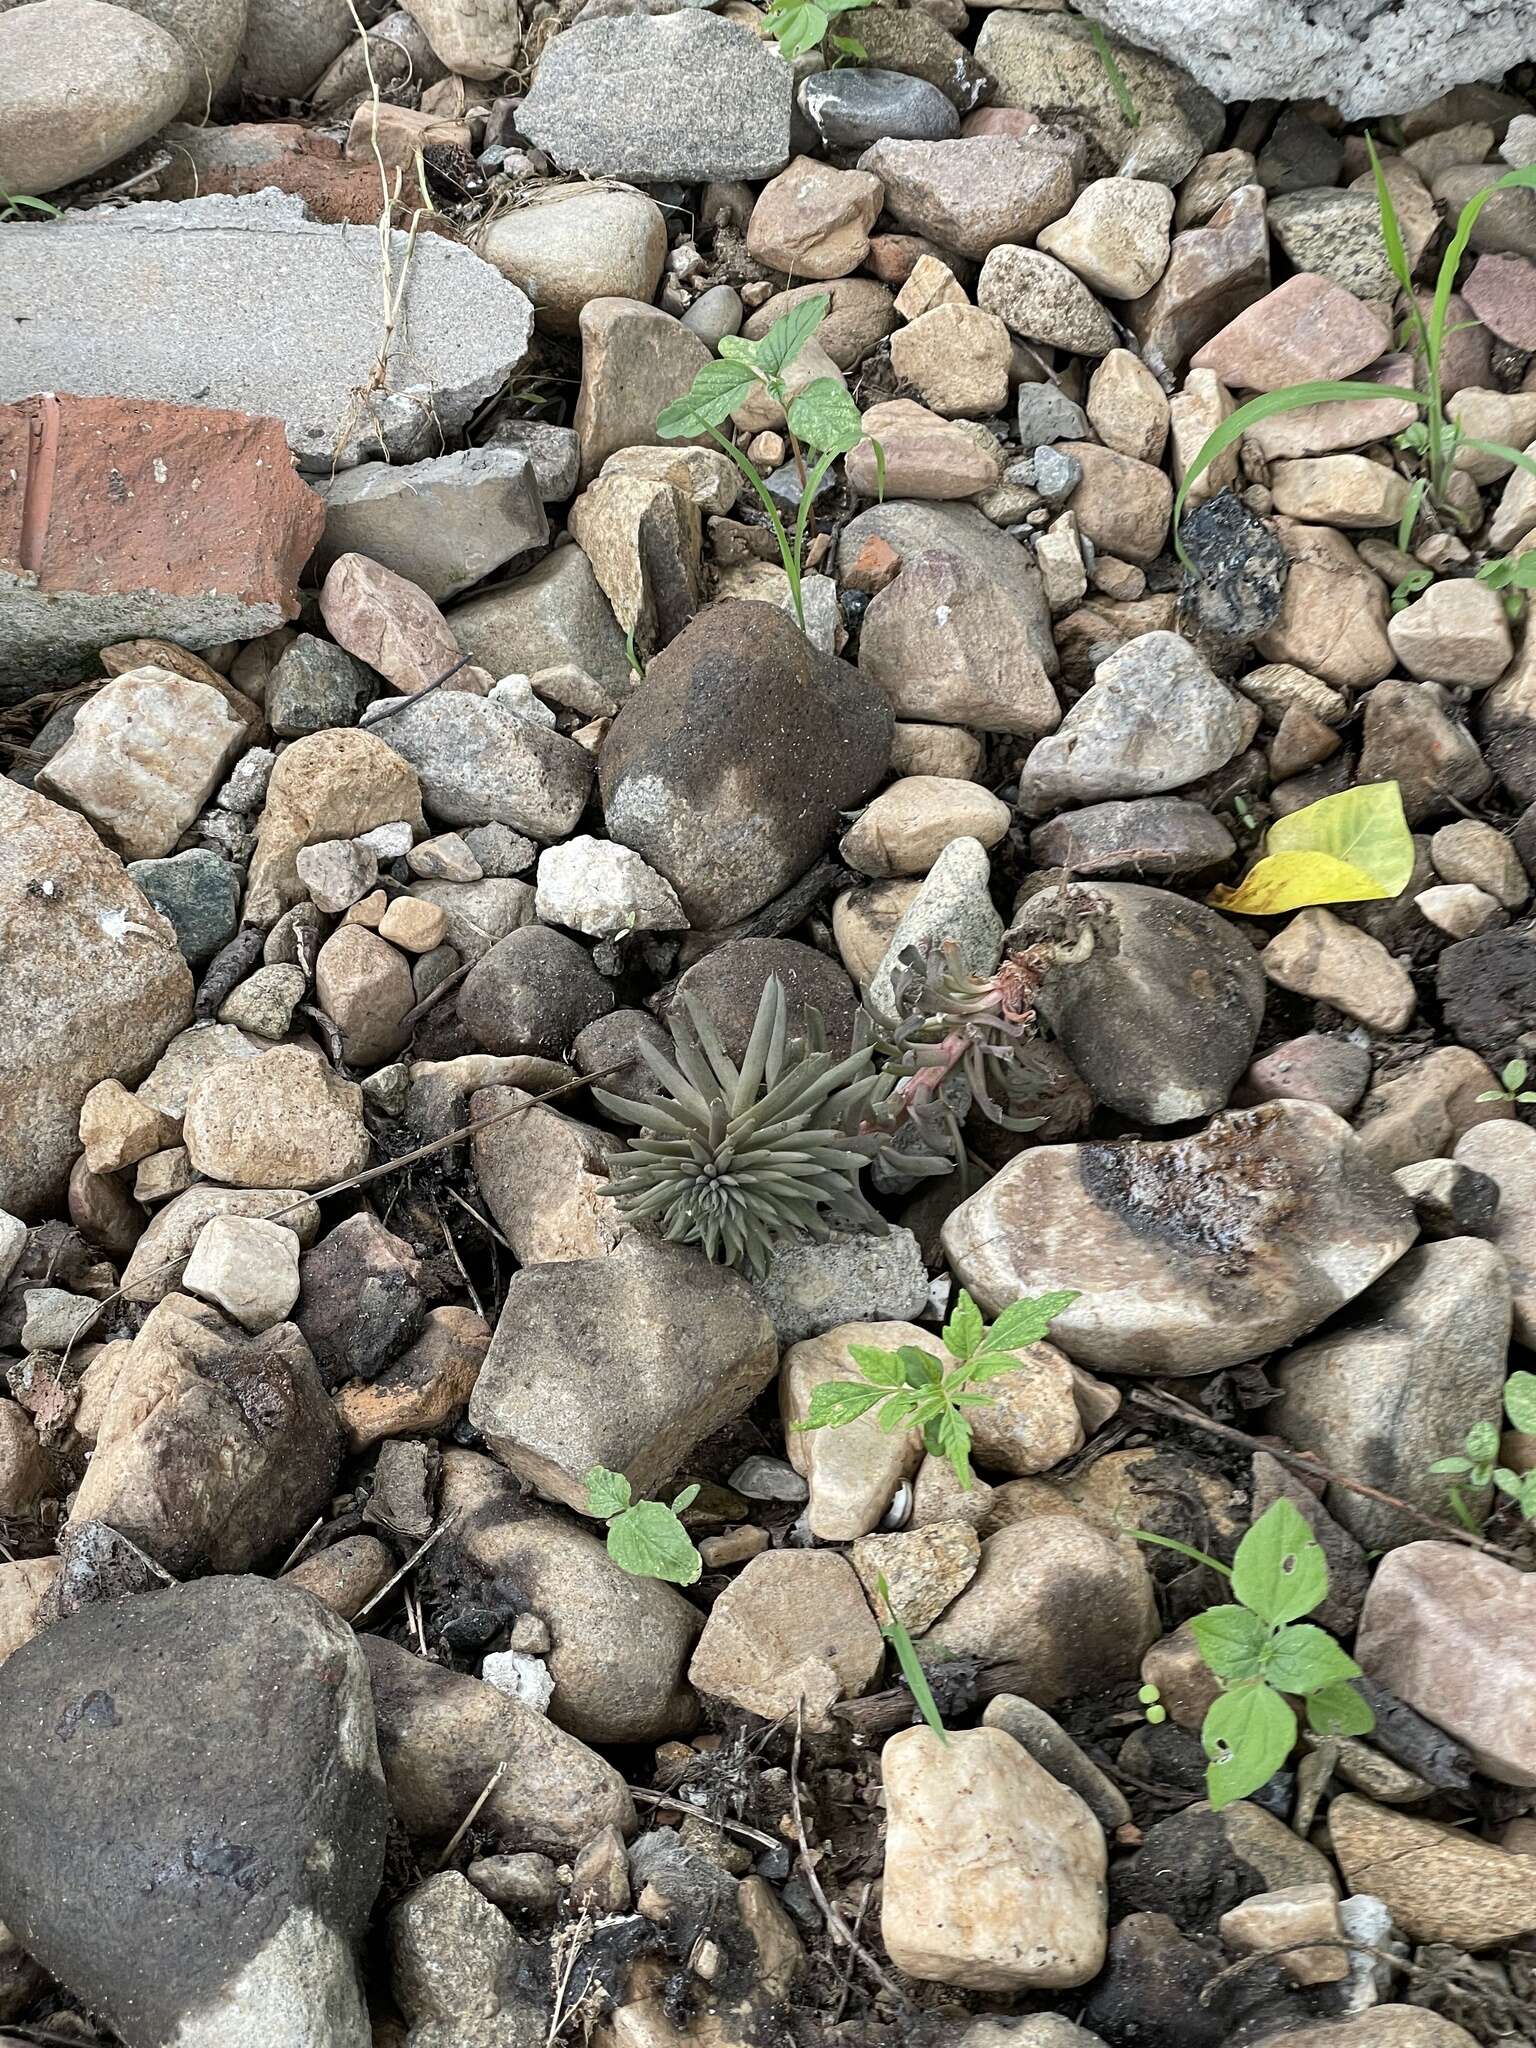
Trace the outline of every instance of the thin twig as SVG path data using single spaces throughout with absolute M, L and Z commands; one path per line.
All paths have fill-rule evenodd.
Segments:
M 576 1963 L 594 1924 L 585 1907 L 577 1920 L 555 1937 L 555 1946 L 564 1945 L 565 1950 L 556 1982 L 545 2048 L 553 2048 L 567 2021 L 572 2015 L 565 2012 L 565 2002 Z
M 280 1577 L 292 1569 L 304 1554 L 315 1536 L 324 1525 L 324 1515 L 317 1517 L 299 1540 L 279 1570 Z
M 909 2002 L 901 1990 L 854 1934 L 841 1913 L 828 1898 L 811 1857 L 804 1827 L 799 1781 L 799 1767 L 803 1730 L 803 1703 L 797 1700 L 795 1728 L 790 1767 L 790 1786 L 793 1818 L 801 1866 L 830 1932 L 860 1960 L 888 1996 L 905 2008 Z
M 471 654 L 464 654 L 453 666 L 420 690 L 397 698 L 382 700 L 382 708 L 375 711 L 371 705 L 362 722 L 364 729 L 370 730 L 378 724 L 415 704 L 442 687 L 471 662 Z
M 1243 1956 L 1208 1980 L 1199 1993 L 1200 2004 L 1209 2005 L 1222 1983 L 1285 1955 L 1309 1950 L 1338 1949 L 1368 1957 L 1419 1982 L 1437 1982 L 1476 1996 L 1507 2015 L 1529 2016 L 1535 2009 L 1530 2001 L 1499 1992 L 1483 1981 L 1452 1966 L 1428 1967 L 1402 1955 L 1344 1936 L 1311 1938 Z
M 484 1305 L 477 1289 L 466 1268 L 446 1219 L 438 1208 L 434 1199 L 432 1207 L 449 1255 L 469 1295 L 476 1313 L 485 1321 Z
M 832 2017 L 832 2023 L 835 2027 L 842 2019 L 850 1993 L 855 1957 L 851 1949 L 842 1972 L 838 1999 Z M 861 1896 L 858 1910 L 853 1923 L 852 1932 L 855 1938 L 860 1934 L 872 1893 L 872 1882 L 865 1882 Z
M 385 1583 L 353 1616 L 353 1626 L 370 1612 L 414 1567 L 420 1560 L 462 1517 L 465 1509 L 459 1508 L 426 1537 L 420 1545 Z
M 1253 1453 L 1263 1452 L 1305 1473 L 1392 1508 L 1436 1532 L 1443 1538 L 1483 1552 L 1524 1569 L 1527 1561 L 1512 1552 L 1428 1512 L 1403 1499 L 1322 1464 L 1316 1457 L 1266 1442 L 1232 1426 L 1214 1421 L 1190 1404 L 1159 1391 L 1137 1388 L 1130 1390 L 1129 1399 L 1134 1404 L 1236 1444 Z
M 496 1766 L 462 1821 L 452 1835 L 434 1865 L 435 1872 L 444 1869 L 505 1773 L 509 1759 L 503 1758 Z
M 780 1839 L 744 1823 L 717 1817 L 699 1808 L 680 1794 L 663 1794 L 647 1788 L 630 1785 L 628 1789 L 634 1797 L 651 1806 L 675 1808 L 689 1818 L 699 1819 L 719 1829 L 739 1836 L 772 1850 L 781 1850 L 784 1845 Z

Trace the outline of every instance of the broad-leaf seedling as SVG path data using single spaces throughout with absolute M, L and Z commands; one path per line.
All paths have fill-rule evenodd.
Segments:
M 1303 1621 L 1328 1595 L 1328 1570 L 1323 1552 L 1298 1509 L 1283 1496 L 1272 1504 L 1242 1538 L 1231 1567 L 1187 1545 L 1137 1530 L 1135 1536 L 1196 1559 L 1229 1579 L 1236 1601 L 1193 1617 L 1189 1624 L 1203 1660 L 1224 1688 L 1206 1713 L 1200 1736 L 1208 1761 L 1206 1780 L 1210 1805 L 1217 1810 L 1262 1788 L 1289 1758 L 1298 1737 L 1297 1717 L 1287 1695 L 1304 1699 L 1308 1726 L 1319 1735 L 1363 1736 L 1375 1726 L 1373 1711 L 1350 1682 L 1361 1675 L 1359 1667 L 1324 1629 Z
M 588 1512 L 607 1523 L 606 1547 L 610 1556 L 629 1574 L 686 1586 L 695 1583 L 702 1573 L 702 1560 L 679 1518 L 700 1491 L 696 1484 L 683 1489 L 669 1506 L 659 1501 L 633 1501 L 630 1484 L 624 1475 L 596 1465 L 585 1476 Z
M 1023 1369 L 1017 1351 L 1045 1339 L 1052 1320 L 1079 1298 L 1077 1292 L 1065 1290 L 1014 1303 L 989 1327 L 969 1294 L 961 1289 L 955 1307 L 941 1334 L 948 1361 L 913 1344 L 890 1351 L 856 1343 L 847 1349 L 862 1379 L 826 1381 L 814 1389 L 807 1418 L 794 1426 L 801 1430 L 843 1426 L 873 1411 L 883 1432 L 919 1429 L 928 1452 L 949 1459 L 962 1490 L 972 1490 L 970 1466 L 972 1432 L 966 1411 L 993 1403 L 996 1397 L 976 1390 L 987 1382 Z
M 1536 1104 L 1536 1090 L 1527 1089 L 1528 1064 L 1524 1059 L 1516 1058 L 1507 1063 L 1501 1073 L 1499 1086 L 1482 1092 L 1474 1099 L 1479 1103 L 1500 1101 L 1518 1104 Z
M 758 25 L 760 33 L 776 40 L 781 56 L 788 62 L 830 40 L 835 64 L 846 57 L 863 62 L 867 55 L 864 45 L 851 35 L 830 32 L 832 19 L 870 6 L 873 0 L 772 0 Z
M 1481 1524 L 1464 1496 L 1462 1483 L 1480 1491 L 1491 1484 L 1516 1502 L 1524 1521 L 1536 1521 L 1536 1471 L 1520 1473 L 1497 1463 L 1502 1437 L 1497 1423 L 1480 1421 L 1466 1432 L 1462 1454 L 1441 1459 L 1429 1467 L 1430 1472 L 1451 1478 L 1446 1498 L 1460 1523 L 1475 1535 Z M 1512 1429 L 1523 1434 L 1536 1434 L 1536 1374 L 1519 1370 L 1509 1376 L 1504 1389 L 1504 1409 Z M 1513 1062 L 1505 1071 L 1506 1080 L 1513 1066 L 1519 1066 L 1524 1080 L 1524 1062 Z M 1503 1099 L 1495 1092 L 1482 1095 L 1479 1100 Z M 1529 1100 L 1531 1096 L 1521 1095 L 1514 1099 Z

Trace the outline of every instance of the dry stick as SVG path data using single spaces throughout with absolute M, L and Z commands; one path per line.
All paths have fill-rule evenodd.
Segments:
M 465 1510 L 461 1507 L 431 1532 L 399 1568 L 353 1616 L 353 1626 L 370 1612 L 400 1580 L 404 1578 L 427 1552 L 461 1519 Z
M 1263 1452 L 1305 1473 L 1395 1509 L 1447 1539 L 1478 1550 L 1525 1569 L 1527 1561 L 1511 1551 L 1468 1532 L 1456 1524 L 1433 1515 L 1399 1497 L 1330 1468 L 1311 1455 L 1279 1447 L 1226 1424 L 1212 1420 L 1190 1404 L 1161 1392 L 1138 1388 L 1129 1393 L 1130 1402 L 1238 1445 L 1253 1453 Z
M 383 708 L 375 711 L 370 707 L 369 712 L 361 722 L 364 730 L 370 730 L 379 723 L 421 700 L 443 686 L 471 662 L 471 656 L 465 653 L 453 666 L 437 677 L 421 690 L 392 699 L 382 699 Z
M 1486 2000 L 1488 2004 L 1504 2009 L 1506 2016 L 1530 2014 L 1536 2010 L 1531 2001 L 1500 1992 L 1449 1964 L 1438 1968 L 1424 1966 L 1403 1955 L 1346 1937 L 1318 1937 L 1244 1955 L 1209 1979 L 1198 1995 L 1200 2003 L 1207 2006 L 1223 1982 L 1286 1954 L 1317 1949 L 1341 1949 L 1369 1957 L 1417 1981 L 1437 1981 Z
M 801 1866 L 830 1932 L 862 1962 L 888 1996 L 905 2008 L 908 2004 L 905 1995 L 853 1933 L 840 1911 L 828 1898 L 811 1857 L 804 1827 L 799 1782 L 799 1768 L 803 1729 L 803 1703 L 797 1700 L 795 1728 L 790 1767 L 790 1786 L 793 1816 Z
M 504 1757 L 495 1768 L 463 1819 L 450 1838 L 434 1865 L 434 1872 L 443 1870 L 484 1806 L 506 1771 L 508 1759 Z
M 687 1818 L 700 1820 L 721 1830 L 735 1834 L 771 1850 L 780 1850 L 784 1846 L 782 1841 L 763 1831 L 741 1822 L 715 1817 L 678 1794 L 663 1794 L 648 1788 L 630 1785 L 628 1789 L 633 1797 L 655 1807 L 673 1807 Z
M 302 1556 L 324 1524 L 325 1517 L 322 1515 L 317 1517 L 299 1540 L 280 1569 L 278 1576 L 280 1577 L 292 1569 Z
M 842 1972 L 838 2000 L 831 2019 L 835 2027 L 842 2019 L 850 1993 L 855 1958 L 851 1950 Z M 852 1931 L 856 1938 L 860 1933 L 866 1916 L 872 1892 L 872 1882 L 865 1882 L 861 1896 L 858 1911 L 854 1919 Z

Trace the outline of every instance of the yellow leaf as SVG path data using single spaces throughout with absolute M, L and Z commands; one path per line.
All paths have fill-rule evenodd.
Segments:
M 1268 916 L 1323 903 L 1376 900 L 1397 896 L 1407 884 L 1413 870 L 1414 850 L 1396 781 L 1360 786 L 1320 800 L 1274 823 L 1267 836 L 1265 857 L 1232 889 L 1217 888 L 1210 899 L 1217 908 L 1245 915 Z

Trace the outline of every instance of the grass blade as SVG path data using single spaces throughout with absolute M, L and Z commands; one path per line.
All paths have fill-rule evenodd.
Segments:
M 1474 196 L 1461 211 L 1456 228 L 1444 256 L 1436 282 L 1430 325 L 1432 336 L 1443 333 L 1450 298 L 1459 267 L 1469 245 L 1472 231 L 1483 208 L 1498 192 L 1511 189 L 1536 187 L 1536 164 L 1509 171 L 1482 192 Z
M 1473 438 L 1465 438 L 1460 445 L 1492 454 L 1536 477 L 1536 460 L 1527 452 L 1523 452 L 1506 445 Z
M 1122 116 L 1130 128 L 1135 129 L 1140 126 L 1140 115 L 1123 73 L 1118 65 L 1101 25 L 1094 20 L 1088 24 L 1092 44 L 1119 106 Z
M 1428 488 L 1428 479 L 1420 478 L 1411 488 L 1398 526 L 1397 545 L 1401 552 L 1409 552 L 1413 531 Z
M 896 1616 L 890 1602 L 889 1589 L 884 1573 L 877 1576 L 877 1590 L 890 1618 L 881 1628 L 881 1634 L 895 1651 L 900 1669 L 926 1724 L 942 1743 L 947 1744 L 947 1735 L 927 1678 L 906 1627 Z
M 1393 198 L 1371 134 L 1367 130 L 1366 141 L 1380 216 L 1383 239 L 1389 263 L 1395 278 L 1408 297 L 1413 316 L 1421 330 L 1423 323 L 1413 291 L 1412 267 L 1408 258 Z

